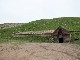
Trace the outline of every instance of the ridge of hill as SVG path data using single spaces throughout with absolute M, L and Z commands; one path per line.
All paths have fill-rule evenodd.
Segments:
M 7 28 L 16 27 L 24 24 L 26 23 L 3 23 L 5 24 L 0 24 L 0 29 L 3 28 L 3 29 Z

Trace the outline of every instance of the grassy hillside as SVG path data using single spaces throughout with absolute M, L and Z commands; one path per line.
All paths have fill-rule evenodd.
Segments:
M 0 29 L 0 37 L 3 38 L 5 37 L 8 42 L 8 40 L 12 41 L 11 40 L 13 41 L 14 40 L 14 41 L 19 39 L 17 38 L 15 38 L 15 40 L 13 39 L 10 40 L 10 36 L 11 38 L 13 33 L 14 34 L 18 32 L 29 31 L 34 31 L 47 30 L 53 30 L 51 29 L 55 30 L 58 26 L 61 26 L 66 29 L 72 31 L 70 30 L 76 31 L 80 31 L 80 18 L 78 17 L 64 17 L 60 18 L 48 19 L 43 19 L 30 22 L 16 27 L 14 27 L 3 29 L 5 28 Z M 28 39 L 29 41 L 30 42 L 37 41 L 40 42 L 38 41 L 45 42 L 45 39 L 47 43 L 48 41 L 49 43 L 48 38 L 44 37 L 40 37 L 36 36 L 37 37 L 31 37 L 27 38 L 29 37 L 23 38 L 21 39 L 25 40 Z M 80 43 L 80 41 L 76 42 L 78 41 L 74 42 L 75 43 Z M 79 38 L 80 34 L 76 36 L 78 36 Z M 4 39 L 0 40 L 3 41 L 3 40 Z M 74 36 L 75 36 L 75 35 L 74 34 Z M 6 38 L 7 37 L 9 38 Z M 41 38 L 41 39 L 40 40 L 40 38 Z M 5 42 L 5 39 L 4 40 Z
M 76 17 L 64 17 L 62 18 L 47 19 L 43 19 L 30 22 L 20 26 L 14 27 L 3 29 L 0 30 L 0 34 L 3 36 L 12 36 L 10 35 L 17 33 L 15 32 L 19 32 L 22 31 L 20 32 L 25 31 L 32 31 L 45 30 L 51 30 L 49 29 L 53 30 L 51 29 L 55 30 L 58 26 L 61 26 L 68 30 L 80 30 L 80 18 Z

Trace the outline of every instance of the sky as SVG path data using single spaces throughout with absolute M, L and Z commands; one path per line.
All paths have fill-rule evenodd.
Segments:
M 80 17 L 80 0 L 0 0 L 0 23 L 26 23 L 37 20 L 44 19 L 51 19 L 61 17 Z

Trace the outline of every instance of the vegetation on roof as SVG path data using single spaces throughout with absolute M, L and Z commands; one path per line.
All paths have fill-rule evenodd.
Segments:
M 63 17 L 61 18 L 47 19 L 43 19 L 34 21 L 24 24 L 20 26 L 14 27 L 3 29 L 0 30 L 0 34 L 2 34 L 4 36 L 8 36 L 12 34 L 14 34 L 18 32 L 29 31 L 34 31 L 47 30 L 54 30 L 59 26 L 61 26 L 66 29 L 72 31 L 70 30 L 76 31 L 74 30 L 79 31 L 80 29 L 80 18 L 76 17 Z
M 19 26 L 7 28 L 5 29 L 2 27 L 0 30 L 0 36 L 3 37 L 10 37 L 14 34 L 20 32 L 30 31 L 34 31 L 47 30 L 54 30 L 58 27 L 61 26 L 67 30 L 72 31 L 80 31 L 80 18 L 78 17 L 61 17 L 61 18 L 47 19 L 43 19 L 30 22 Z

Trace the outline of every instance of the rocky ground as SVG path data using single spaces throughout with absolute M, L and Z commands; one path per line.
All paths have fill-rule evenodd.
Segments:
M 53 43 L 1 43 L 0 46 L 0 60 L 80 60 L 80 47 L 79 46 L 74 44 L 75 45 L 72 44 L 68 44 L 70 43 L 64 44 L 66 43 L 61 44 L 55 43 L 57 44 Z

